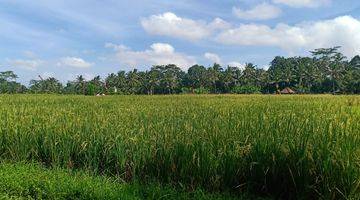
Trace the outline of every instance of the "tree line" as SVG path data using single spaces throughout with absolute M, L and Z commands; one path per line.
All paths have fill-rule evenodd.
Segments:
M 349 61 L 339 50 L 340 46 L 331 48 L 322 48 L 311 51 L 312 57 L 291 57 L 287 58 L 278 56 L 273 59 L 268 70 L 259 68 L 251 63 L 247 63 L 243 69 L 229 66 L 225 68 L 216 63 L 212 66 L 207 68 L 201 65 L 195 65 L 189 68 L 187 72 L 182 71 L 180 68 L 173 64 L 153 66 L 148 71 L 140 71 L 136 69 L 129 71 L 120 71 L 116 73 L 112 73 L 103 79 L 98 75 L 91 80 L 87 80 L 81 75 L 77 76 L 75 80 L 69 81 L 64 85 L 54 77 L 43 79 L 39 76 L 38 80 L 31 80 L 29 87 L 27 87 L 15 81 L 19 77 L 11 71 L 0 72 L 0 93 L 47 93 L 91 95 L 102 94 L 173 94 L 188 93 L 205 94 L 209 93 L 216 94 L 226 93 L 245 94 L 251 94 L 258 93 L 271 94 L 280 92 L 284 88 L 289 87 L 298 93 L 309 94 L 315 93 L 360 94 L 360 56 L 356 56 Z

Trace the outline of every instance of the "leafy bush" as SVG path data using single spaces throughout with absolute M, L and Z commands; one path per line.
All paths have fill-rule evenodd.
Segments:
M 255 86 L 250 85 L 246 85 L 244 86 L 235 86 L 232 90 L 231 92 L 234 94 L 260 94 L 261 92 L 261 88 L 259 88 Z
M 195 94 L 209 94 L 210 92 L 211 91 L 207 88 L 201 87 L 200 88 L 196 88 L 194 91 Z

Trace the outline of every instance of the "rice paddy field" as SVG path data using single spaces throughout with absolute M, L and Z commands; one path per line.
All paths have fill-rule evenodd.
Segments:
M 323 95 L 290 96 L 256 95 L 251 96 L 221 95 L 136 96 L 116 96 L 96 97 L 41 95 L 1 95 L 0 100 L 0 193 L 4 198 L 65 199 L 252 199 L 260 198 L 269 199 L 360 199 L 360 97 Z M 102 196 L 104 191 L 113 191 L 106 193 L 114 196 Z

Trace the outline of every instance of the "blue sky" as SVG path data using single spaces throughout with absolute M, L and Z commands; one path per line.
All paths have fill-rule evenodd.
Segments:
M 119 0 L 105 0 L 101 1 L 89 0 L 68 1 L 64 0 L 39 0 L 35 1 L 21 0 L 0 0 L 0 71 L 11 70 L 19 75 L 19 80 L 25 84 L 39 75 L 45 77 L 54 76 L 64 82 L 80 74 L 90 78 L 95 75 L 106 75 L 111 72 L 136 68 L 145 70 L 156 64 L 175 63 L 185 70 L 193 64 L 198 63 L 207 66 L 219 61 L 223 66 L 229 65 L 242 67 L 244 63 L 252 62 L 265 69 L 274 56 L 308 55 L 307 52 L 315 48 L 335 46 L 340 45 L 344 54 L 351 57 L 360 53 L 360 2 L 356 0 L 211 0 L 204 1 L 197 0 Z

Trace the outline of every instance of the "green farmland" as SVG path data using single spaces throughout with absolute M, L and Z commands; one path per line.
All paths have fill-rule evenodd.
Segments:
M 88 97 L 80 96 L 31 95 L 1 95 L 0 100 L 0 198 L 67 199 L 246 199 L 250 198 L 273 199 L 360 199 L 360 96 L 309 95 L 281 96 L 251 95 L 247 96 L 229 95 L 123 96 Z

